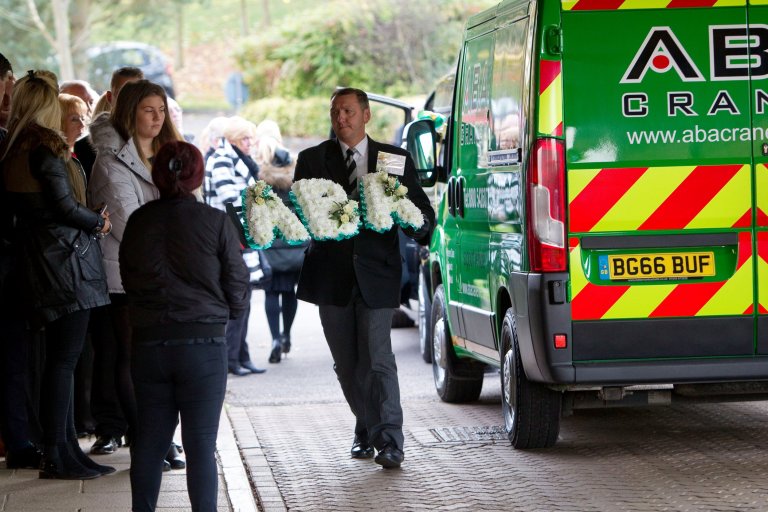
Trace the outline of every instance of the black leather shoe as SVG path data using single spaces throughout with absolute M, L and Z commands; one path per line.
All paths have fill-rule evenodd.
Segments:
M 404 459 L 404 452 L 390 445 L 386 445 L 383 449 L 379 451 L 375 458 L 375 462 L 387 469 L 398 468 L 400 467 Z
M 248 375 L 251 373 L 249 371 L 239 366 L 237 367 L 230 367 L 229 369 L 229 373 L 230 373 L 237 376 L 243 376 Z
M 246 361 L 248 362 L 241 363 L 241 367 L 255 374 L 260 374 L 266 372 L 266 369 L 261 369 L 255 366 L 251 361 Z
M 162 471 L 165 472 L 169 471 L 171 470 L 171 466 L 169 462 L 165 460 L 163 460 L 163 466 Z
M 40 469 L 42 454 L 35 446 L 30 444 L 30 445 L 20 450 L 8 451 L 6 454 L 6 465 L 7 469 Z
M 356 435 L 350 452 L 352 458 L 361 459 L 368 459 L 374 457 L 374 448 L 366 442 L 362 442 Z
M 180 457 L 179 451 L 174 443 L 172 443 L 165 457 L 165 461 L 170 465 L 171 469 L 184 469 L 186 466 L 184 459 Z
M 122 444 L 121 439 L 109 436 L 99 436 L 96 441 L 91 448 L 90 453 L 96 455 L 111 454 L 115 452 Z

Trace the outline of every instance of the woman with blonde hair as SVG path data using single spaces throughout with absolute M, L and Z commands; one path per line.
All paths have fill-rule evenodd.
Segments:
M 74 152 L 74 148 L 75 142 L 81 138 L 86 131 L 86 126 L 88 113 L 88 109 L 85 101 L 78 97 L 67 93 L 59 93 L 59 101 L 61 109 L 61 128 L 71 152 Z
M 39 478 L 72 479 L 88 479 L 114 472 L 114 468 L 96 464 L 81 451 L 77 441 L 73 418 L 73 372 L 84 345 L 90 309 L 105 305 L 109 302 L 98 237 L 107 235 L 111 228 L 108 213 L 92 211 L 85 206 L 85 181 L 81 171 L 73 164 L 67 142 L 61 136 L 61 112 L 56 81 L 47 73 L 30 71 L 15 85 L 7 137 L 0 146 L 0 161 L 6 200 L 16 218 L 13 274 L 26 311 L 34 311 L 33 323 L 46 327 L 46 359 L 42 382 L 40 414 L 44 447 Z
M 298 306 L 295 290 L 302 264 L 306 245 L 293 246 L 278 238 L 267 251 L 267 259 L 272 267 L 272 280 L 264 287 L 265 295 L 265 310 L 272 340 L 269 363 L 280 363 L 283 354 L 289 353 L 291 349 L 291 330 Z M 294 206 L 289 198 L 289 192 L 294 178 L 295 161 L 283 145 L 279 126 L 273 120 L 264 120 L 256 127 L 256 161 L 260 169 L 260 178 L 270 185 L 286 206 L 293 210 Z
M 97 155 L 88 189 L 89 204 L 93 207 L 108 204 L 114 228 L 112 235 L 104 241 L 104 266 L 106 271 L 111 303 L 105 315 L 100 315 L 101 326 L 96 326 L 92 335 L 94 346 L 100 350 L 116 352 L 115 385 L 126 423 L 96 424 L 97 439 L 90 453 L 105 454 L 114 452 L 122 443 L 122 437 L 136 427 L 136 405 L 130 371 L 131 325 L 129 321 L 128 303 L 121 280 L 119 264 L 119 249 L 128 218 L 139 207 L 161 196 L 151 177 L 151 162 L 163 143 L 182 140 L 169 117 L 166 93 L 162 87 L 146 80 L 138 80 L 124 85 L 117 96 L 111 112 L 102 114 L 92 122 L 90 129 L 92 141 L 97 150 Z

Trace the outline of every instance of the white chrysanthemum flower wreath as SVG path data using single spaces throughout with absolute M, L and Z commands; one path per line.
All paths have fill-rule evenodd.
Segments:
M 385 232 L 393 227 L 394 222 L 403 227 L 420 228 L 424 220 L 421 212 L 407 196 L 408 188 L 401 184 L 397 178 L 382 171 L 366 174 L 362 179 L 361 188 L 361 200 L 366 227 L 377 232 Z
M 277 233 L 290 244 L 299 244 L 309 239 L 309 234 L 301 222 L 263 180 L 258 180 L 255 184 L 244 189 L 242 193 L 245 220 L 244 227 L 246 238 L 252 248 L 259 249 L 266 249 L 271 246 Z
M 359 230 L 360 218 L 357 201 L 349 200 L 343 188 L 338 184 L 330 180 L 313 178 L 299 180 L 292 185 L 290 196 L 295 206 L 300 219 L 309 232 L 311 237 L 316 240 L 340 240 L 352 237 L 358 234 Z

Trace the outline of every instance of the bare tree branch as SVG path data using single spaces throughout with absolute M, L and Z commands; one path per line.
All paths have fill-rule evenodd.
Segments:
M 38 10 L 34 0 L 27 0 L 27 5 L 29 9 L 33 24 L 39 31 L 46 40 L 51 46 L 55 51 L 56 47 L 56 42 L 49 32 L 47 28 L 41 18 Z
M 1 8 L 0 9 L 0 18 L 4 18 L 17 28 L 28 32 L 32 32 L 37 30 L 37 28 L 27 23 L 28 19 L 27 17 L 19 15 L 17 12 Z

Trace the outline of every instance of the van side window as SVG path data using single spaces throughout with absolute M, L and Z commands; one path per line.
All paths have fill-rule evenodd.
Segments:
M 522 132 L 522 101 L 525 60 L 526 38 L 528 19 L 526 18 L 497 31 L 495 38 L 495 52 L 493 70 L 491 109 L 492 120 L 490 150 L 502 150 L 519 148 L 521 143 L 520 137 Z
M 451 73 L 443 78 L 437 85 L 434 95 L 433 104 L 431 110 L 444 115 L 448 115 L 452 112 L 453 93 L 455 78 L 455 74 Z
M 461 97 L 460 124 L 458 128 L 459 146 L 459 160 L 461 168 L 470 169 L 476 169 L 483 166 L 487 160 L 487 151 L 489 146 L 490 128 L 490 111 L 491 73 L 494 38 L 492 32 L 481 36 L 466 43 Z

